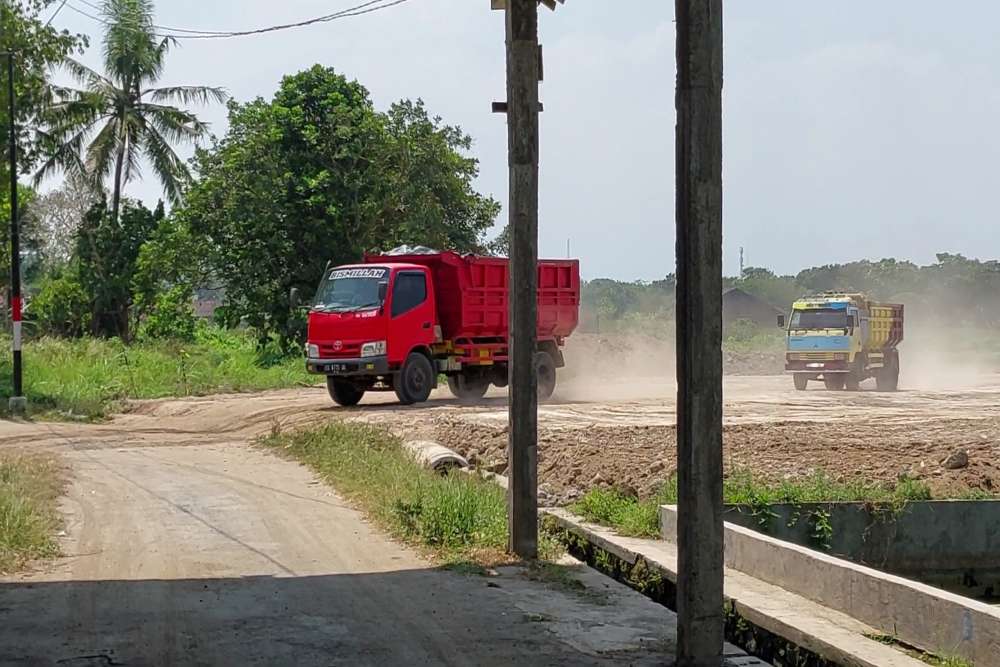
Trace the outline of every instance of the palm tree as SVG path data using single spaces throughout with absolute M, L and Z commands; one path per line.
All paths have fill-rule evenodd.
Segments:
M 171 37 L 158 37 L 153 24 L 152 0 L 104 0 L 103 14 L 107 28 L 103 42 L 105 76 L 72 59 L 66 61 L 66 67 L 83 89 L 53 86 L 51 102 L 45 113 L 45 129 L 39 134 L 51 147 L 51 153 L 36 175 L 37 182 L 51 172 L 61 170 L 71 175 L 84 175 L 96 186 L 113 176 L 112 219 L 117 222 L 123 186 L 140 173 L 140 162 L 143 157 L 149 161 L 171 203 L 177 203 L 191 177 L 186 165 L 173 150 L 171 143 L 192 143 L 206 135 L 208 126 L 192 113 L 169 104 L 225 102 L 228 97 L 222 88 L 192 86 L 152 87 L 162 74 L 166 55 L 175 42 Z

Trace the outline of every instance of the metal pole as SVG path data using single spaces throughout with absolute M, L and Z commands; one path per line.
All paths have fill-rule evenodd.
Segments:
M 19 225 L 18 212 L 17 140 L 15 115 L 16 111 L 14 75 L 14 52 L 7 52 L 9 135 L 10 204 L 11 212 L 10 229 L 11 273 L 10 303 L 12 322 L 13 387 L 9 405 L 10 412 L 17 414 L 23 413 L 26 407 L 26 401 L 23 394 L 22 335 L 22 308 Z
M 722 661 L 723 635 L 722 407 L 722 69 L 722 0 L 676 0 L 677 41 L 676 124 L 677 377 L 678 381 L 677 431 L 678 453 L 678 665 L 686 667 L 718 667 Z
M 508 154 L 509 168 L 510 283 L 509 439 L 508 448 L 509 473 L 508 512 L 510 551 L 524 559 L 537 558 L 537 380 L 535 366 L 537 342 L 537 260 L 539 109 L 538 91 L 539 58 L 537 0 L 507 0 L 506 13 Z

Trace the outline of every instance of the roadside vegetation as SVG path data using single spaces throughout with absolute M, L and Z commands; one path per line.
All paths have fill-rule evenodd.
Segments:
M 306 464 L 394 537 L 429 551 L 444 562 L 470 568 L 507 561 L 506 549 L 508 536 L 505 491 L 495 483 L 476 476 L 459 473 L 441 476 L 421 466 L 403 446 L 400 440 L 381 429 L 367 425 L 335 422 L 320 428 L 284 433 L 277 431 L 261 440 L 261 445 Z M 544 540 L 540 546 L 543 558 L 556 556 L 560 551 L 553 541 Z
M 930 488 L 919 480 L 903 479 L 894 485 L 888 485 L 858 480 L 839 482 L 824 473 L 819 472 L 807 478 L 777 482 L 756 477 L 748 471 L 732 471 L 724 481 L 724 503 L 762 508 L 775 503 L 799 503 L 860 501 L 901 506 L 907 502 L 933 499 Z M 615 528 L 620 534 L 641 537 L 657 537 L 659 533 L 659 505 L 677 503 L 677 479 L 669 478 L 652 498 L 639 499 L 615 489 L 594 488 L 587 492 L 571 509 L 590 521 Z
M 261 349 L 251 333 L 227 330 L 211 326 L 199 326 L 190 340 L 158 340 L 125 344 L 119 339 L 84 338 L 76 339 L 42 338 L 28 342 L 24 347 L 25 387 L 30 416 L 47 418 L 96 420 L 122 408 L 128 399 L 145 399 L 273 389 L 312 384 L 317 381 L 305 372 L 301 356 L 289 356 Z M 6 410 L 11 386 L 11 360 L 8 341 L 0 340 L 4 350 L 0 357 L 0 414 Z
M 59 550 L 54 538 L 59 522 L 57 502 L 62 486 L 60 468 L 56 460 L 48 456 L 7 453 L 0 453 L 0 573 L 10 573 L 20 568 L 30 560 L 55 556 Z

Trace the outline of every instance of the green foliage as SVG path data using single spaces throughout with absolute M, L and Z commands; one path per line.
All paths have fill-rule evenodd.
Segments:
M 83 88 L 53 87 L 54 98 L 45 109 L 46 130 L 43 135 L 47 158 L 38 172 L 37 179 L 59 170 L 87 178 L 97 185 L 108 177 L 112 178 L 112 220 L 117 222 L 123 186 L 139 174 L 140 159 L 149 160 L 171 203 L 178 203 L 190 177 L 186 164 L 173 150 L 171 143 L 192 143 L 207 133 L 207 126 L 193 114 L 168 103 L 205 103 L 212 100 L 224 103 L 227 97 L 222 89 L 197 86 L 154 87 L 164 70 L 166 54 L 174 43 L 173 38 L 156 36 L 152 0 L 106 0 L 101 8 L 106 29 L 103 41 L 104 75 L 72 59 L 66 59 L 65 67 Z
M 39 158 L 39 146 L 35 134 L 39 121 L 39 111 L 43 109 L 49 96 L 49 71 L 60 64 L 71 54 L 82 53 L 87 43 L 86 38 L 46 24 L 48 17 L 43 12 L 50 13 L 55 0 L 19 0 L 15 2 L 3 2 L 0 11 L 0 52 L 16 52 L 15 93 L 17 105 L 18 149 L 19 167 L 26 172 L 31 170 Z M 9 122 L 6 77 L 4 73 L 4 85 L 0 87 L 0 145 L 7 147 Z M 0 182 L 7 183 L 9 176 L 6 161 L 0 164 Z M 6 187 L 0 189 L 0 201 L 7 202 L 9 194 Z
M 127 346 L 117 339 L 108 340 L 85 338 L 74 340 L 44 338 L 26 342 L 24 349 L 25 366 L 31 370 L 25 374 L 25 389 L 31 413 L 68 418 L 99 419 L 118 409 L 125 400 L 273 389 L 315 383 L 315 379 L 306 373 L 301 357 L 285 357 L 281 362 L 265 366 L 260 363 L 256 338 L 251 334 L 204 327 L 198 329 L 192 343 L 141 342 Z M 10 388 L 11 361 L 8 341 L 0 341 L 0 414 L 6 409 Z
M 477 161 L 465 155 L 472 141 L 459 130 L 430 117 L 422 103 L 401 102 L 384 113 L 376 111 L 365 88 L 330 69 L 318 66 L 284 78 L 273 99 L 229 105 L 229 130 L 210 150 L 199 151 L 194 161 L 200 177 L 179 214 L 211 249 L 214 272 L 226 289 L 230 320 L 243 318 L 262 333 L 276 332 L 286 339 L 294 339 L 303 333 L 290 310 L 287 295 L 293 286 L 308 294 L 315 289 L 328 259 L 336 264 L 357 261 L 365 251 L 407 242 L 466 251 L 478 250 L 482 234 L 489 228 L 500 206 L 471 187 L 478 170 Z
M 285 453 L 306 464 L 376 519 L 381 525 L 399 537 L 420 545 L 434 548 L 448 558 L 458 561 L 478 559 L 483 551 L 494 553 L 502 551 L 507 542 L 506 501 L 503 489 L 489 481 L 462 474 L 440 476 L 419 465 L 398 439 L 381 429 L 356 423 L 335 422 L 318 429 L 273 434 L 262 441 L 263 445 Z
M 177 285 L 159 293 L 156 297 L 151 309 L 141 324 L 139 334 L 141 339 L 167 339 L 185 342 L 195 340 L 196 320 L 192 303 L 193 295 L 192 289 L 186 285 Z
M 57 504 L 61 489 L 61 482 L 58 463 L 49 457 L 40 455 L 23 456 L 6 452 L 0 454 L 0 573 L 10 573 L 32 559 L 54 556 L 59 550 L 53 536 L 59 522 Z
M 929 486 L 918 480 L 904 479 L 894 485 L 871 482 L 862 479 L 839 481 L 820 471 L 804 478 L 778 481 L 760 478 L 746 470 L 737 470 L 729 473 L 724 482 L 724 503 L 749 507 L 763 530 L 776 515 L 769 509 L 772 504 L 787 503 L 793 504 L 846 501 L 879 503 L 898 508 L 910 501 L 928 500 L 932 497 Z M 589 520 L 614 527 L 622 534 L 646 537 L 658 536 L 659 530 L 658 506 L 677 503 L 677 478 L 670 478 L 653 497 L 640 500 L 613 489 L 591 489 L 573 506 L 574 510 Z M 809 520 L 816 539 L 829 544 L 829 517 L 811 516 Z
M 81 286 L 87 294 L 92 307 L 91 330 L 95 335 L 108 337 L 115 336 L 128 340 L 132 330 L 130 318 L 133 295 L 132 284 L 142 246 L 153 234 L 164 218 L 163 204 L 159 204 L 155 211 L 151 211 L 140 203 L 126 200 L 118 222 L 109 211 L 104 201 L 94 206 L 84 219 L 77 233 L 74 255 Z
M 92 314 L 90 297 L 82 285 L 75 266 L 52 274 L 43 279 L 36 294 L 31 301 L 28 314 L 40 330 L 49 334 L 68 337 L 79 337 L 85 335 L 91 328 Z
M 982 261 L 942 252 L 936 262 L 925 266 L 889 258 L 876 261 L 865 260 L 806 269 L 793 276 L 780 276 L 767 269 L 752 267 L 745 269 L 741 277 L 724 278 L 724 287 L 737 287 L 787 312 L 793 301 L 807 294 L 828 291 L 861 292 L 879 300 L 898 301 L 906 304 L 908 315 L 929 323 L 962 324 L 983 327 L 1000 326 L 1000 260 Z M 635 330 L 635 326 L 660 325 L 660 320 L 673 318 L 673 275 L 664 280 L 651 283 L 632 283 L 603 279 L 588 281 L 582 287 L 581 304 L 585 322 L 598 322 L 600 331 Z M 749 325 L 741 325 L 743 330 L 727 331 L 726 348 L 738 351 L 780 349 L 780 332 L 766 323 L 766 327 L 751 335 Z M 983 336 L 978 336 L 975 343 L 981 348 Z M 656 330 L 638 329 L 648 335 Z

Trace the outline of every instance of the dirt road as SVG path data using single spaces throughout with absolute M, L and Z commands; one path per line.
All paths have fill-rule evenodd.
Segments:
M 437 569 L 409 550 L 389 542 L 304 468 L 246 445 L 245 439 L 277 419 L 328 419 L 333 415 L 318 392 L 159 403 L 102 426 L 0 424 L 0 446 L 27 445 L 60 451 L 72 476 L 63 508 L 67 522 L 61 548 L 66 556 L 25 576 L 0 582 L 0 665 L 504 665 L 513 664 L 572 665 L 663 664 L 672 651 L 671 615 L 663 608 L 586 570 L 577 573 L 598 599 L 528 580 L 518 568 L 508 568 L 489 580 Z
M 616 589 L 614 614 L 564 590 L 547 590 L 510 570 L 491 583 L 438 570 L 409 551 L 385 540 L 304 468 L 246 445 L 255 435 L 342 417 L 376 422 L 407 436 L 434 437 L 485 465 L 503 469 L 506 410 L 502 396 L 475 407 L 463 407 L 440 392 L 425 406 L 402 408 L 377 395 L 355 410 L 337 409 L 320 389 L 143 403 L 106 425 L 0 423 L 0 446 L 60 451 L 72 472 L 64 509 L 67 521 L 62 560 L 29 575 L 0 583 L 0 664 L 127 665 L 190 664 L 642 664 L 659 660 L 670 650 L 669 617 Z M 926 478 L 937 487 L 1000 488 L 1000 376 L 985 376 L 958 386 L 887 393 L 794 392 L 786 378 L 729 378 L 725 388 L 727 466 L 747 467 L 763 474 L 794 476 L 821 468 L 837 475 L 893 480 L 902 472 Z M 550 497 L 563 500 L 594 484 L 630 484 L 641 493 L 669 475 L 673 467 L 674 389 L 668 383 L 618 386 L 605 382 L 565 388 L 570 399 L 545 405 L 541 411 L 540 476 Z M 944 469 L 939 460 L 957 447 L 969 452 L 969 465 L 959 470 Z

